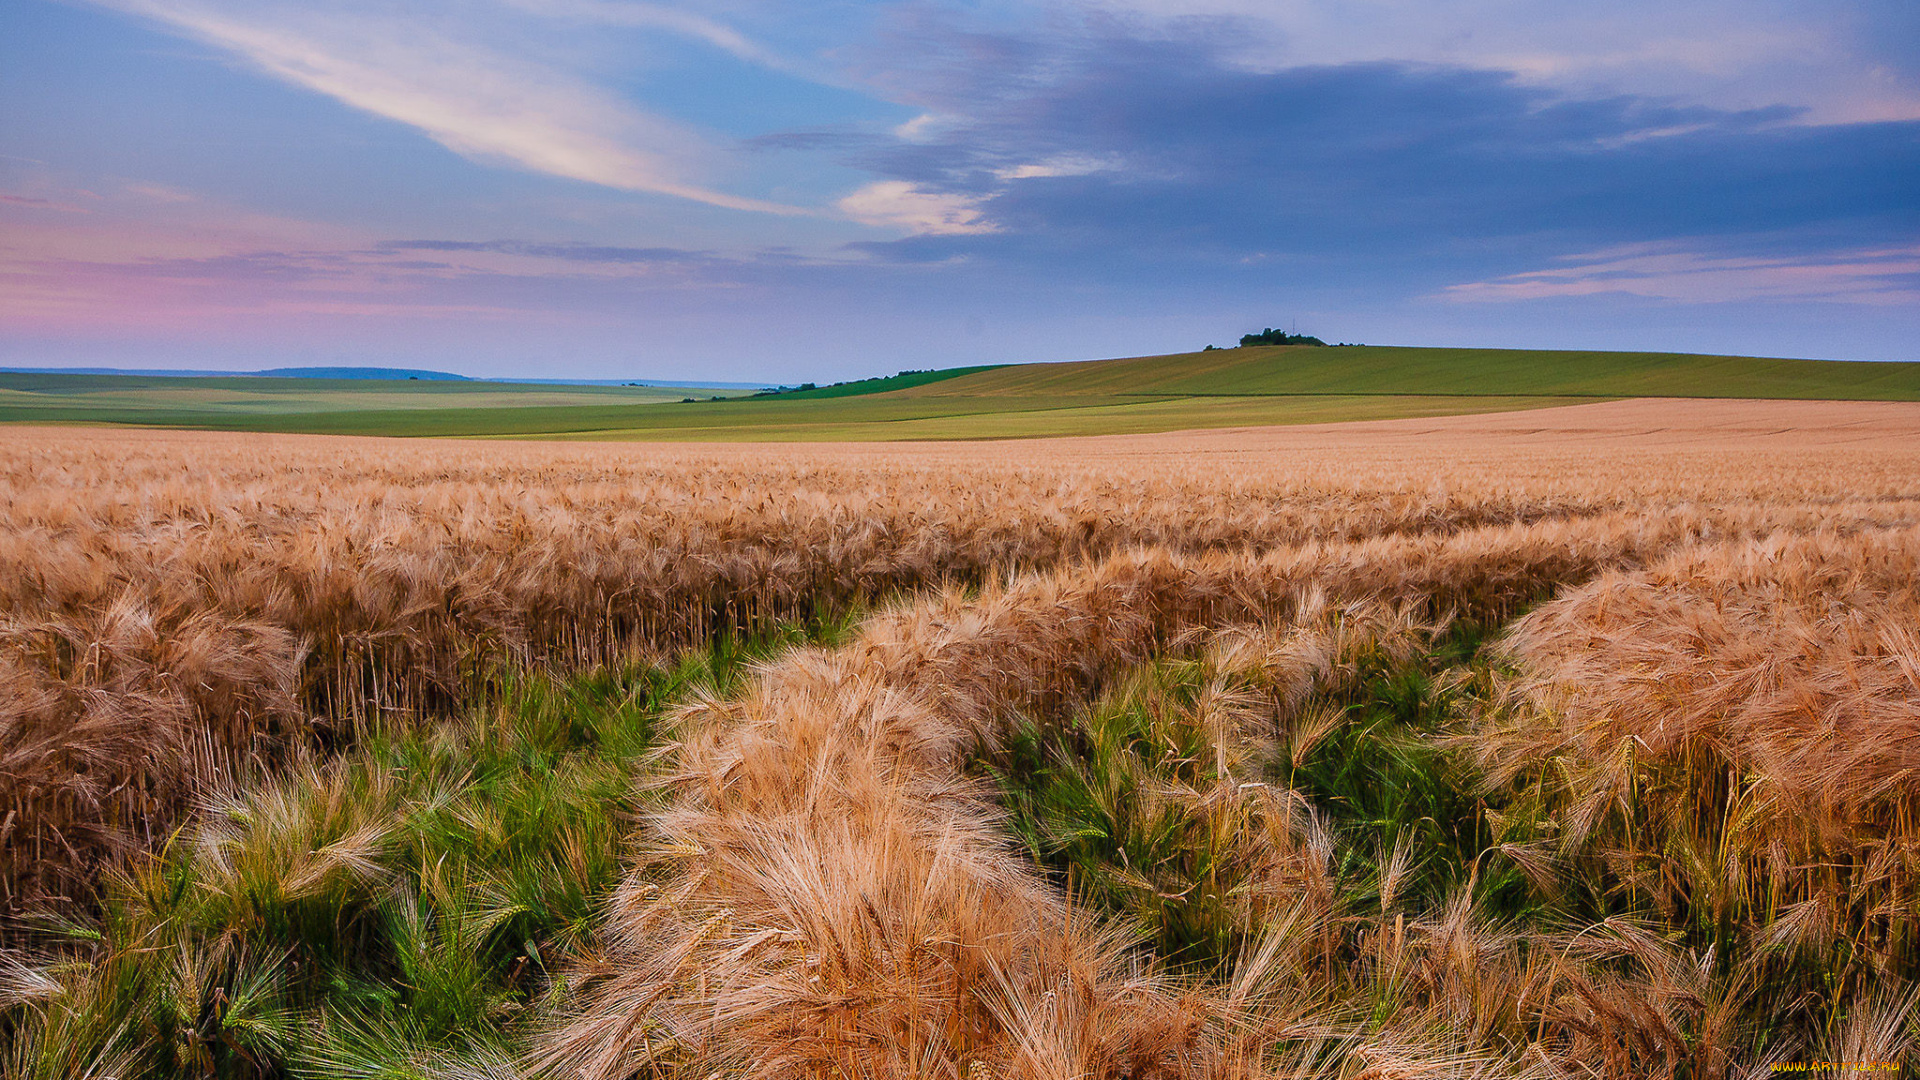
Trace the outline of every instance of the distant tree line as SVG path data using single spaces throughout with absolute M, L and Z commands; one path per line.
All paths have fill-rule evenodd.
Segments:
M 1324 346 L 1328 344 L 1314 335 L 1290 334 L 1282 330 L 1267 328 L 1260 333 L 1243 335 L 1238 343 L 1242 346 L 1301 345 Z
M 879 382 L 916 375 L 934 373 L 940 369 L 904 369 L 891 376 L 876 376 L 863 379 L 831 383 L 828 388 L 833 388 Z M 756 398 L 761 397 L 776 396 L 780 394 L 814 390 L 819 388 L 815 382 L 806 382 L 798 385 L 782 385 L 762 389 L 751 396 Z

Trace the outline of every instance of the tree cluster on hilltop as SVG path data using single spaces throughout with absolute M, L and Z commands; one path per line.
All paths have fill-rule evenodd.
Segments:
M 1289 333 L 1271 328 L 1265 328 L 1261 333 L 1243 335 L 1238 343 L 1242 346 L 1287 345 L 1305 345 L 1324 346 L 1328 344 L 1315 336 Z

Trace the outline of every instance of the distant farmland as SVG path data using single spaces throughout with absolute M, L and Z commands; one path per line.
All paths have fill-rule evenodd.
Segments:
M 687 396 L 738 395 L 743 390 L 687 387 L 577 385 L 424 379 L 180 376 L 0 372 L 0 422 L 123 424 L 197 428 L 277 430 L 296 428 L 314 416 L 361 413 L 392 415 L 389 424 L 405 428 L 404 416 L 419 412 L 458 412 L 499 408 L 555 409 L 676 402 Z
M 674 388 L 535 387 L 480 383 L 359 383 L 292 380 L 143 380 L 104 376 L 0 376 L 0 421 L 131 424 L 209 429 L 375 435 L 683 441 L 890 441 L 1091 435 L 1452 415 L 1530 409 L 1605 399 L 1652 397 L 1878 400 L 1920 400 L 1920 363 L 1861 363 L 1673 354 L 1355 347 L 1257 347 L 1152 357 L 925 372 L 765 397 L 722 391 L 730 400 L 680 402 L 713 395 Z

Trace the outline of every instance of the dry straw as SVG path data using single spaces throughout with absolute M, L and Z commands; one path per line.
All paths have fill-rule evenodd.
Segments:
M 693 708 L 640 864 L 605 920 L 606 952 L 543 1045 L 547 1065 L 608 1079 L 662 1067 L 788 1075 L 1099 1076 L 1321 1074 L 1369 1075 L 1712 1075 L 1732 1061 L 1745 983 L 1625 922 L 1608 921 L 1549 944 L 1485 922 L 1463 901 L 1429 913 L 1396 911 L 1403 850 L 1386 853 L 1378 919 L 1355 931 L 1326 878 L 1331 839 L 1291 792 L 1192 792 L 1191 803 L 1223 832 L 1266 836 L 1264 936 L 1224 985 L 1172 979 L 1113 927 L 1074 908 L 1010 848 L 995 809 L 959 767 L 969 751 L 1005 737 L 1010 718 L 1085 704 L 1142 661 L 1206 643 L 1222 668 L 1258 666 L 1273 696 L 1272 737 L 1300 759 L 1332 723 L 1306 705 L 1340 670 L 1345 625 L 1383 649 L 1408 647 L 1418 625 L 1455 616 L 1495 624 L 1549 600 L 1512 630 L 1505 697 L 1462 742 L 1496 782 L 1533 800 L 1501 850 L 1546 889 L 1584 863 L 1641 879 L 1646 858 L 1669 859 L 1645 899 L 1718 905 L 1733 927 L 1764 927 L 1787 952 L 1861 932 L 1851 991 L 1913 949 L 1916 484 L 1920 449 L 1882 434 L 1778 440 L 1766 426 L 1695 404 L 1685 416 L 1727 420 L 1684 437 L 1610 443 L 1652 415 L 1627 409 L 1612 431 L 1373 427 L 1365 437 L 1243 435 L 978 448 L 683 449 L 426 443 L 24 431 L 0 453 L 0 886 L 12 908 L 84 896 L 100 866 L 164 844 L 193 810 L 258 772 L 470 698 L 510 665 L 582 666 L 674 651 L 746 626 L 884 605 L 845 649 L 802 652 L 764 672 L 743 696 Z M 1381 1029 L 1327 1011 L 1357 947 L 1367 985 L 1394 985 L 1415 1008 Z M 1832 1046 L 1885 1047 L 1908 1013 L 1894 997 L 1859 1008 Z M 1224 770 L 1253 715 L 1227 695 L 1208 708 Z

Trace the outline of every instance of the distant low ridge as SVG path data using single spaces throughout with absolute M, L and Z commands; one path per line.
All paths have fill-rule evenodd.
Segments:
M 475 381 L 468 377 L 452 373 L 421 369 L 339 366 L 322 366 L 318 367 L 294 367 L 267 369 L 249 373 L 261 377 L 308 378 L 319 379 L 358 379 L 442 381 Z
M 158 378 L 253 377 L 329 379 L 452 381 L 475 381 L 464 375 L 423 369 L 346 366 L 293 367 L 246 371 L 199 369 L 131 369 L 112 367 L 8 367 L 0 367 L 0 373 L 62 375 L 96 375 L 141 376 Z
M 512 377 L 475 377 L 427 369 L 350 366 L 287 367 L 244 371 L 201 369 L 132 369 L 112 367 L 38 367 L 0 366 L 0 374 L 76 376 L 117 376 L 168 379 L 191 378 L 221 378 L 232 379 L 267 378 L 335 380 L 417 381 L 597 387 L 686 387 L 759 390 L 766 387 L 765 382 L 742 382 L 632 378 L 612 379 Z
M 717 441 L 995 439 L 1372 420 L 1523 410 L 1637 397 L 1920 401 L 1920 362 L 1879 363 L 1687 354 L 1301 344 L 1291 342 L 1117 359 L 902 371 L 890 376 L 745 394 L 688 388 L 506 385 L 469 380 L 175 379 L 64 375 L 0 375 L 0 421 L 36 423 L 109 423 L 331 434 Z

